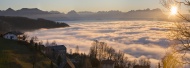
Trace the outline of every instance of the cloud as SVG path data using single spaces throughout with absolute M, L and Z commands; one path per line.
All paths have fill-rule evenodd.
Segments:
M 43 40 L 44 42 L 48 39 L 49 41 L 53 41 L 54 40 L 59 44 L 64 44 L 67 48 L 67 50 L 71 49 L 74 51 L 76 46 L 78 45 L 79 47 L 80 52 L 83 52 L 88 53 L 92 42 L 94 41 L 92 40 L 97 40 L 105 42 L 110 46 L 111 46 L 118 51 L 120 50 L 125 52 L 128 57 L 130 57 L 130 59 L 133 59 L 138 58 L 144 56 L 150 58 L 151 62 L 153 62 L 152 64 L 155 66 L 159 60 L 163 57 L 165 53 L 165 50 L 168 46 L 167 35 L 166 28 L 171 25 L 170 24 L 169 22 L 164 22 L 144 21 L 111 21 L 107 22 L 103 21 L 105 22 L 89 22 L 81 23 L 83 22 L 77 23 L 68 23 L 72 27 L 65 28 L 45 29 L 38 30 L 26 33 L 30 36 L 38 36 L 40 40 Z

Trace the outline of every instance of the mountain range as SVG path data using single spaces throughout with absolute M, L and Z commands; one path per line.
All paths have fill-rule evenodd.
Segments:
M 103 11 L 93 12 L 87 11 L 77 12 L 74 10 L 72 10 L 67 13 L 62 13 L 58 11 L 44 11 L 37 8 L 24 8 L 17 10 L 11 9 L 13 8 L 9 8 L 6 10 L 0 10 L 0 16 L 19 16 L 31 18 L 35 19 L 40 18 L 56 21 L 65 21 L 82 20 L 166 20 L 167 18 L 167 17 L 159 8 L 155 9 L 151 9 L 137 10 L 133 10 L 126 12 L 122 12 L 118 10 Z

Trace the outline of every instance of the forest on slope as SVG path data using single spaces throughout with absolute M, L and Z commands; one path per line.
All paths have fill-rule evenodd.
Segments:
M 15 17 L 11 16 L 13 17 L 9 16 L 0 16 L 0 33 L 3 33 L 9 31 L 23 31 L 34 30 L 42 28 L 48 28 L 46 29 L 50 28 L 54 28 L 65 27 L 69 27 L 69 25 L 65 23 L 60 23 L 44 19 L 40 18 L 36 19 L 32 19 L 24 17 Z

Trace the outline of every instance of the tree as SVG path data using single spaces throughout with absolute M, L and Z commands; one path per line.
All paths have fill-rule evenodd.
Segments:
M 50 44 L 48 40 L 47 39 L 45 46 L 50 46 Z
M 129 59 L 128 61 L 128 57 L 125 57 L 124 60 L 124 65 L 123 63 L 124 68 L 130 68 L 131 65 Z
M 186 22 L 190 22 L 190 18 L 189 20 L 185 15 L 184 16 L 180 10 L 180 8 L 183 6 L 187 6 L 185 7 L 190 6 L 190 1 L 188 0 L 182 0 L 184 1 L 176 0 L 160 0 L 160 1 L 163 6 L 164 7 L 170 11 L 171 13 L 175 11 L 171 10 L 174 8 L 176 9 L 175 13 L 177 14 L 173 14 L 183 20 L 188 21 Z M 178 10 L 177 11 L 177 9 L 178 9 Z
M 30 44 L 34 44 L 34 37 L 31 37 L 30 42 Z
M 72 49 L 70 49 L 70 54 L 72 54 Z
M 76 54 L 79 54 L 79 46 L 77 44 L 75 51 Z
M 29 36 L 26 34 L 24 34 L 22 40 L 25 41 L 27 40 Z
M 139 59 L 139 65 L 144 66 L 150 66 L 150 63 L 149 58 L 143 58 L 145 57 Z
M 56 46 L 57 44 L 55 40 L 51 43 L 51 46 Z
M 39 43 L 39 45 L 43 45 L 43 41 L 41 40 Z
M 163 68 L 179 68 L 183 67 L 183 63 L 181 63 L 182 61 L 179 53 L 176 52 L 172 50 L 171 49 L 169 53 L 168 51 L 162 60 L 162 64 Z
M 184 13 L 179 10 L 176 10 L 176 14 L 173 16 L 180 18 L 178 19 L 182 19 L 180 21 L 175 18 L 174 21 L 175 26 L 169 29 L 172 31 L 170 31 L 171 33 L 169 37 L 171 41 L 172 40 L 174 44 L 170 45 L 170 49 L 171 47 L 173 52 L 170 54 L 166 54 L 166 55 L 163 60 L 163 62 L 164 60 L 163 65 L 165 65 L 165 62 L 170 62 L 171 60 L 171 64 L 167 63 L 168 64 L 170 65 L 173 64 L 173 60 L 174 62 L 173 58 L 180 57 L 180 60 L 182 61 L 176 61 L 179 63 L 186 64 L 190 64 L 190 57 L 189 59 L 188 54 L 190 54 L 190 28 L 188 23 L 186 22 L 190 22 L 190 19 L 186 16 L 183 14 L 181 13 Z M 160 0 L 162 5 L 167 9 L 171 11 L 171 12 L 174 11 L 170 9 L 173 9 L 175 7 L 179 9 L 184 6 L 186 6 L 184 7 L 190 6 L 190 1 L 188 0 L 178 1 L 180 0 Z M 175 63 L 174 65 L 176 65 Z
M 124 65 L 124 53 L 123 52 L 119 50 L 118 52 L 114 54 L 114 60 L 118 65 L 116 66 L 120 67 L 123 67 Z
M 38 37 L 36 36 L 32 37 L 31 36 L 30 43 L 31 44 L 36 44 L 34 43 L 38 41 Z
M 38 41 L 38 37 L 36 36 L 32 37 L 34 38 L 34 42 L 37 42 Z
M 90 57 L 97 58 L 99 60 L 106 60 L 104 59 L 112 60 L 112 59 L 115 54 L 115 49 L 111 48 L 113 47 L 107 46 L 107 43 L 103 42 L 100 42 L 96 40 L 94 42 L 93 40 L 92 46 L 90 48 L 90 53 L 89 51 Z
M 108 58 L 110 61 L 113 57 L 115 53 L 115 50 L 111 47 L 110 46 L 107 50 L 108 54 Z
M 89 54 L 90 52 L 90 57 L 97 58 L 97 52 L 98 54 L 97 50 L 98 52 L 97 48 L 98 50 L 99 41 L 98 40 L 94 40 L 94 43 L 93 41 L 91 48 L 90 46 L 90 50 Z

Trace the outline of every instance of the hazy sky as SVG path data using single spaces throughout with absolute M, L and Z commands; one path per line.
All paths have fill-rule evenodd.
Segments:
M 37 8 L 48 11 L 55 10 L 62 12 L 67 12 L 71 10 L 82 11 L 95 11 L 93 12 L 100 11 L 116 10 L 125 11 L 123 12 L 131 10 L 144 9 L 148 8 L 152 9 L 157 8 L 162 8 L 161 4 L 160 4 L 159 0 L 0 0 L 0 5 L 1 3 L 0 10 L 4 10 L 8 8 L 12 8 L 16 10 L 23 8 Z

